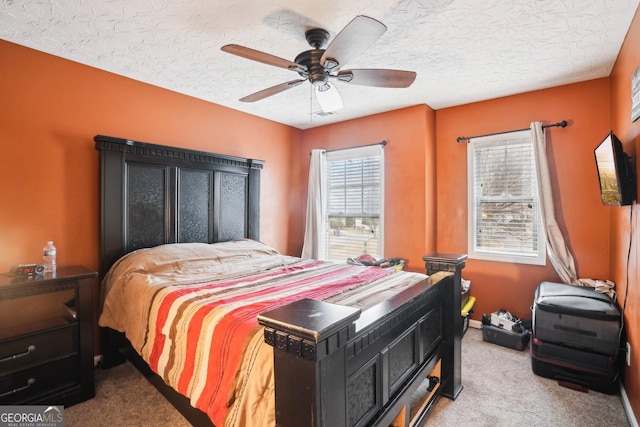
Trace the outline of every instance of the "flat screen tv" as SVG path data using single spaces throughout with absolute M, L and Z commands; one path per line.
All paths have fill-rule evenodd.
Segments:
M 604 205 L 620 206 L 633 204 L 636 194 L 636 183 L 635 170 L 632 160 L 623 150 L 620 140 L 611 131 L 602 141 L 594 151 L 600 187 L 601 198 Z

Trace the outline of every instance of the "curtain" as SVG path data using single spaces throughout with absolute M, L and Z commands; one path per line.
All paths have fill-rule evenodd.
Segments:
M 325 237 L 323 219 L 324 208 L 323 203 L 323 195 L 325 192 L 325 166 L 326 160 L 325 151 L 321 149 L 313 149 L 311 152 L 311 158 L 308 185 L 308 195 L 304 241 L 301 258 L 319 259 L 323 252 L 324 238 Z
M 615 301 L 616 294 L 614 288 L 614 283 L 608 280 L 578 279 L 576 270 L 574 258 L 555 219 L 553 197 L 546 154 L 546 143 L 545 134 L 541 122 L 532 122 L 531 128 L 538 183 L 539 199 L 542 215 L 543 224 L 545 228 L 547 253 L 552 265 L 562 281 L 567 284 L 591 287 L 597 291 L 608 295 Z

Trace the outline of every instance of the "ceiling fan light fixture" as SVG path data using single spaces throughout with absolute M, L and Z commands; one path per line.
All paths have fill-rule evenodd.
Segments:
M 329 85 L 327 76 L 323 75 L 311 75 L 310 77 L 310 81 L 313 86 L 323 91 L 327 89 L 328 83 Z
M 323 111 L 327 113 L 333 112 L 343 108 L 343 104 L 342 99 L 337 89 L 331 84 L 327 83 L 324 87 L 318 86 L 314 86 L 314 90 L 317 101 Z
M 345 82 L 349 83 L 352 79 L 353 81 L 353 73 L 349 72 L 342 72 L 336 76 L 338 80 Z
M 328 72 L 335 71 L 339 68 L 339 62 L 331 58 L 327 58 L 324 63 L 324 67 Z

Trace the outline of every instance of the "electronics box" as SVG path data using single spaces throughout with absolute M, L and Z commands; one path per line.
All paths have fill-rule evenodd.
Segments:
M 512 331 L 512 327 L 517 323 L 512 321 L 511 321 L 498 316 L 497 316 L 495 312 L 491 314 L 491 325 L 495 326 L 501 329 L 504 329 L 508 331 Z
M 483 337 L 483 341 L 493 343 L 505 347 L 521 351 L 527 348 L 530 336 L 528 329 L 525 329 L 521 332 L 517 332 L 505 329 L 492 325 L 487 325 L 483 324 L 482 327 Z

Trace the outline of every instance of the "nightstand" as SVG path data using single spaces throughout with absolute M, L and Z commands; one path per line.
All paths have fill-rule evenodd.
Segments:
M 80 266 L 58 268 L 56 272 L 33 277 L 0 275 L 0 405 L 15 404 L 40 404 L 69 406 L 94 397 L 93 298 L 97 273 Z

